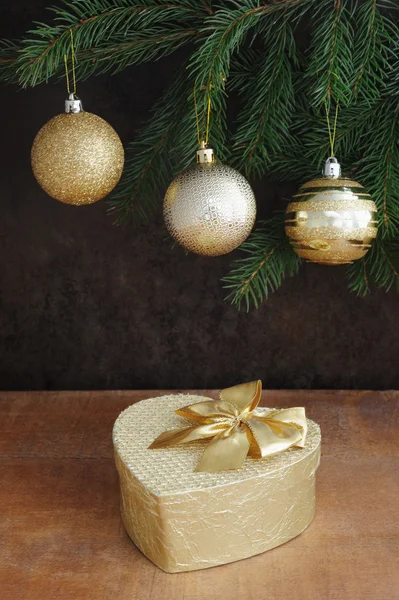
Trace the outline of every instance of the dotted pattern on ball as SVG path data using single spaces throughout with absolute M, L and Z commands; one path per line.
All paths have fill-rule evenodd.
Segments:
M 164 204 L 164 217 L 167 228 L 172 237 L 182 246 L 190 251 L 201 255 L 216 256 L 229 253 L 245 241 L 252 229 L 256 219 L 256 203 L 254 194 L 248 182 L 238 171 L 220 163 L 212 165 L 198 164 L 184 171 L 172 181 L 166 193 Z
M 36 136 L 32 146 L 31 159 L 33 172 L 39 184 L 52 197 L 65 203 L 76 205 L 90 204 L 106 196 L 117 184 L 121 176 L 124 164 L 124 152 L 122 144 L 116 132 L 105 120 L 91 113 L 83 112 L 75 114 L 64 113 L 56 116 L 43 126 Z
M 308 419 L 308 433 L 305 449 L 291 448 L 278 454 L 261 459 L 247 458 L 242 468 L 214 473 L 194 472 L 208 441 L 203 441 L 158 449 L 147 449 L 152 441 L 162 432 L 170 429 L 183 428 L 193 424 L 176 414 L 175 410 L 184 406 L 209 399 L 199 396 L 178 394 L 148 399 L 134 404 L 122 412 L 114 424 L 113 441 L 115 448 L 125 465 L 144 486 L 157 495 L 178 493 L 238 482 L 258 476 L 266 476 L 279 470 L 290 466 L 316 451 L 320 443 L 320 427 L 312 421 Z M 274 409 L 264 408 L 265 414 Z

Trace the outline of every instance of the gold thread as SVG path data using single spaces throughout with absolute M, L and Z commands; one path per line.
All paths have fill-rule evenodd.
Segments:
M 206 131 L 205 142 L 206 146 L 208 144 L 209 134 L 210 117 L 211 103 L 210 94 L 208 95 L 207 110 L 207 116 Z
M 73 32 L 70 28 L 71 48 L 72 81 L 73 83 L 73 94 L 76 95 L 77 88 L 76 81 L 76 77 L 75 66 L 76 58 L 73 37 Z M 64 54 L 64 60 L 66 80 L 67 90 L 69 96 L 71 94 L 70 85 L 69 73 L 68 64 L 68 58 L 66 54 Z
M 327 101 L 325 101 L 326 118 L 330 143 L 330 149 L 331 153 L 330 156 L 334 158 L 334 149 L 336 136 L 337 122 L 339 106 L 339 99 L 336 104 L 335 115 L 334 119 L 333 132 L 331 132 L 331 128 L 329 116 L 329 106 L 327 105 Z
M 75 63 L 75 50 L 74 46 L 73 33 L 72 29 L 70 29 L 71 45 L 71 60 L 72 66 L 73 88 L 73 93 L 76 94 L 76 84 Z
M 69 96 L 70 94 L 70 88 L 69 77 L 67 60 L 67 56 L 65 54 L 64 56 L 64 60 L 65 70 L 66 80 L 67 92 Z
M 198 107 L 197 106 L 196 91 L 195 84 L 193 91 L 194 111 L 195 109 L 196 126 L 198 145 L 201 146 L 201 135 L 199 123 Z M 207 145 L 209 140 L 210 116 L 211 108 L 211 103 L 210 94 L 208 94 L 207 106 L 206 129 L 205 135 L 204 144 Z
M 196 128 L 197 134 L 198 146 L 201 146 L 201 140 L 199 124 L 199 119 L 197 105 L 196 97 L 196 93 L 195 84 L 194 87 L 193 94 L 194 106 L 196 122 Z

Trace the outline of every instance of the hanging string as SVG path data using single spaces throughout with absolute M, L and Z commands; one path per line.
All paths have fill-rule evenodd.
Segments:
M 196 127 L 198 144 L 200 147 L 202 142 L 200 130 L 198 110 L 196 96 L 196 89 L 194 84 L 193 96 L 195 113 L 196 123 Z M 207 146 L 209 139 L 210 117 L 211 107 L 211 103 L 210 94 L 208 94 L 207 106 L 206 127 L 205 137 L 204 142 Z
M 75 54 L 75 50 L 74 46 L 73 33 L 72 29 L 70 29 L 71 47 L 71 57 L 72 73 L 73 89 L 72 93 L 76 95 L 76 91 L 77 87 L 76 84 L 75 61 L 76 63 Z M 69 96 L 71 93 L 69 75 L 68 63 L 68 59 L 67 55 L 64 55 L 64 59 L 66 79 L 67 89 Z
M 330 119 L 329 116 L 329 107 L 326 100 L 326 103 L 325 101 L 326 117 L 328 130 L 330 143 L 330 156 L 333 157 L 335 156 L 334 153 L 335 142 L 336 138 L 337 122 L 339 107 L 339 99 L 336 104 L 335 115 L 333 127 L 333 131 L 331 131 Z
M 194 100 L 194 104 L 196 123 L 196 128 L 197 134 L 198 146 L 201 146 L 201 139 L 199 123 L 199 119 L 197 106 L 196 95 L 196 89 L 194 84 L 193 98 Z
M 205 142 L 206 146 L 208 144 L 209 136 L 210 115 L 211 105 L 210 94 L 209 96 L 208 94 L 207 111 L 206 131 L 205 138 Z

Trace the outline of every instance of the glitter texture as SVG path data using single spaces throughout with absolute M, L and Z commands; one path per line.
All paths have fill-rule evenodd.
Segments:
M 237 171 L 220 163 L 210 164 L 198 164 L 184 171 L 173 180 L 166 193 L 164 204 L 164 217 L 169 233 L 183 247 L 190 251 L 201 255 L 216 256 L 229 253 L 245 241 L 252 229 L 256 218 L 256 201 L 252 190 L 246 179 Z
M 366 193 L 362 185 L 357 182 L 344 177 L 336 178 L 322 177 L 324 178 L 318 178 L 305 183 L 301 186 L 300 191 L 309 188 L 315 187 L 319 188 L 338 187 L 343 187 L 358 188 L 360 193 Z
M 76 114 L 64 113 L 56 116 L 46 123 L 38 133 L 33 143 L 31 155 L 33 173 L 41 187 L 52 197 L 65 203 L 76 205 L 90 204 L 106 196 L 118 184 L 124 165 L 124 151 L 121 141 L 114 129 L 103 119 L 91 113 L 81 112 Z
M 122 517 L 129 536 L 146 556 L 166 572 L 177 572 L 210 567 L 249 557 L 282 544 L 302 532 L 313 520 L 315 504 L 315 475 L 320 459 L 320 430 L 317 424 L 309 420 L 306 444 L 303 449 L 293 448 L 267 458 L 259 459 L 246 458 L 243 468 L 215 473 L 194 472 L 207 441 L 160 449 L 148 449 L 149 444 L 163 431 L 186 426 L 191 423 L 173 412 L 178 408 L 209 399 L 200 396 L 186 395 L 169 395 L 138 402 L 121 413 L 114 425 L 113 437 L 116 464 L 120 475 Z
M 347 264 L 361 258 L 366 254 L 377 234 L 377 208 L 371 197 L 360 184 L 352 180 L 343 178 L 336 179 L 327 177 L 313 180 L 304 184 L 288 206 L 286 211 L 285 228 L 294 250 L 299 256 L 311 262 L 329 265 Z

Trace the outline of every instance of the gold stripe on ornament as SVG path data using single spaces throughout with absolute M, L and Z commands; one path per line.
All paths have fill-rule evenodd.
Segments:
M 316 179 L 305 183 L 301 186 L 300 190 L 305 189 L 311 187 L 318 187 L 322 188 L 334 186 L 335 187 L 345 187 L 364 188 L 361 184 L 355 181 L 345 178 L 334 179 L 328 178 L 319 178 L 321 179 Z
M 296 240 L 307 241 L 313 239 L 341 239 L 346 240 L 349 238 L 352 240 L 362 241 L 375 238 L 377 234 L 377 227 L 368 227 L 352 229 L 343 229 L 335 227 L 319 227 L 311 228 L 286 225 L 286 233 L 288 237 Z
M 300 256 L 307 262 L 316 263 L 316 264 L 332 266 L 336 266 L 352 264 L 357 259 L 347 256 L 348 257 L 339 258 L 337 257 L 329 259 L 323 259 L 313 255 L 312 256 L 308 256 L 301 254 Z M 361 258 L 363 257 L 358 257 Z
M 300 188 L 298 192 L 295 196 L 303 196 L 315 194 L 320 195 L 327 195 L 332 193 L 357 196 L 361 196 L 372 197 L 364 188 L 338 187 L 332 185 L 328 187 L 307 187 L 306 189 Z
M 312 262 L 316 262 L 322 264 L 343 264 L 350 263 L 361 258 L 367 253 L 369 246 L 365 245 L 354 244 L 350 241 L 339 246 L 334 246 L 334 240 L 318 240 L 319 243 L 323 242 L 325 244 L 324 248 L 314 248 L 310 247 L 306 248 L 302 248 L 296 244 L 293 244 L 295 251 L 300 257 Z
M 351 239 L 347 240 L 343 239 L 339 239 L 317 238 L 316 237 L 300 243 L 291 239 L 291 243 L 296 253 L 301 257 L 312 262 L 316 262 L 326 264 L 342 264 L 356 260 L 363 257 L 369 249 L 371 240 L 367 239 L 360 241 Z
M 306 201 L 310 201 L 317 198 L 321 199 L 328 198 L 334 198 L 337 200 L 342 198 L 350 202 L 358 200 L 363 201 L 373 201 L 370 194 L 364 193 L 355 193 L 347 191 L 337 190 L 321 190 L 317 191 L 311 191 L 301 194 L 297 194 L 292 197 L 298 202 L 302 203 Z
M 370 195 L 363 187 L 359 188 L 354 188 L 346 186 L 334 186 L 332 183 L 330 186 L 322 187 L 307 187 L 306 189 L 300 188 L 296 196 L 307 195 L 314 193 L 321 194 L 327 194 L 330 192 L 339 192 L 345 194 L 352 194 L 356 196 L 364 195 L 370 197 Z
M 369 210 L 370 212 L 377 213 L 377 209 L 374 200 L 364 200 L 355 196 L 352 199 L 345 196 L 341 198 L 335 194 L 333 199 L 330 200 L 325 194 L 317 194 L 317 197 L 314 197 L 306 201 L 306 209 L 304 209 L 304 202 L 290 202 L 287 208 L 287 212 L 293 212 L 297 210 L 309 212 L 312 210 L 354 210 Z
M 358 254 L 346 253 L 335 254 L 331 256 L 330 255 L 326 256 L 321 253 L 314 251 L 299 251 L 298 254 L 300 257 L 309 262 L 325 265 L 337 265 L 352 264 L 356 260 L 362 259 L 365 253 Z
M 294 242 L 296 249 L 309 250 L 314 250 L 326 252 L 331 250 L 334 246 L 334 240 L 313 240 L 306 243 L 302 243 Z M 364 242 L 360 242 L 356 240 L 345 240 L 346 243 L 354 247 L 361 248 L 370 248 L 372 244 Z

